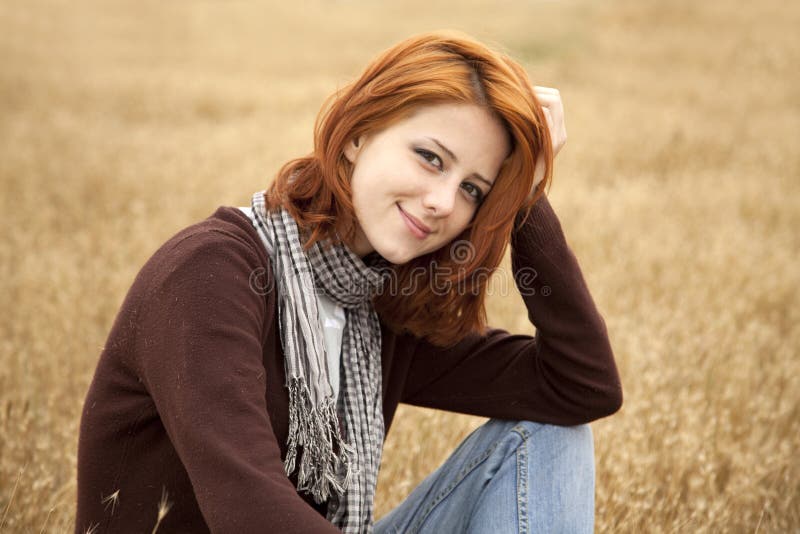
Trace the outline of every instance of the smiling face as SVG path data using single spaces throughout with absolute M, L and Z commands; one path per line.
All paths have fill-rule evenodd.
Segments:
M 349 244 L 354 253 L 363 256 L 375 251 L 391 263 L 402 264 L 445 246 L 467 228 L 482 200 L 490 190 L 510 149 L 508 135 L 501 122 L 486 109 L 472 104 L 440 104 L 416 108 L 412 114 L 384 129 L 364 136 L 347 144 L 344 154 L 353 165 L 351 184 L 353 202 L 358 225 L 355 241 Z

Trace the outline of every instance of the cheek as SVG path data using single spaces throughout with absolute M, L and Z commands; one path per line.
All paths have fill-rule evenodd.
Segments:
M 376 196 L 377 193 L 386 189 L 389 184 L 389 178 L 392 174 L 386 172 L 387 167 L 390 169 L 394 167 L 381 164 L 381 159 L 374 157 L 368 157 L 359 162 L 353 172 L 352 181 L 353 195 L 368 198 Z
M 351 181 L 352 195 L 354 204 L 358 207 L 364 208 L 368 207 L 370 200 L 375 194 L 377 182 L 374 178 L 369 166 L 360 166 L 354 170 Z
M 471 213 L 466 216 L 460 216 L 456 219 L 452 220 L 447 229 L 442 235 L 440 240 L 436 245 L 436 249 L 443 247 L 450 246 L 462 233 L 467 227 L 471 218 Z
M 459 200 L 463 207 L 463 209 L 458 210 L 458 212 L 454 214 L 453 225 L 452 223 L 453 238 L 459 235 L 468 227 L 476 212 L 476 209 L 471 201 L 467 200 Z

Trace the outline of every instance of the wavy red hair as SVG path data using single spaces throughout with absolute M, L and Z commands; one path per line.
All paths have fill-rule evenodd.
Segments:
M 316 121 L 313 153 L 286 163 L 265 195 L 268 209 L 287 208 L 307 238 L 306 247 L 319 240 L 353 242 L 357 226 L 350 186 L 352 165 L 343 153 L 346 143 L 362 135 L 374 133 L 406 117 L 418 106 L 446 103 L 468 103 L 485 107 L 503 123 L 511 139 L 512 149 L 493 186 L 468 226 L 454 242 L 459 250 L 450 245 L 401 265 L 392 265 L 392 283 L 373 301 L 382 321 L 397 332 L 409 332 L 438 345 L 451 345 L 472 331 L 486 330 L 485 300 L 488 277 L 499 265 L 509 242 L 517 212 L 529 210 L 552 178 L 552 146 L 544 114 L 524 69 L 512 59 L 463 34 L 454 32 L 436 32 L 413 36 L 389 48 L 372 61 L 358 79 L 334 93 L 326 101 Z M 531 195 L 536 158 L 541 152 L 545 158 L 545 177 Z

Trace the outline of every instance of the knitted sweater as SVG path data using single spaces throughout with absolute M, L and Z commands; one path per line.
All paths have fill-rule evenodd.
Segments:
M 137 276 L 120 309 L 103 350 L 83 408 L 79 440 L 76 533 L 96 525 L 95 533 L 150 532 L 156 523 L 159 502 L 164 498 L 172 505 L 159 526 L 159 532 L 210 532 L 243 534 L 267 532 L 323 533 L 339 531 L 325 519 L 326 507 L 297 492 L 283 468 L 288 428 L 288 402 L 274 291 L 254 291 L 253 287 L 271 288 L 270 259 L 248 217 L 235 208 L 221 207 L 210 217 L 179 232 L 154 253 Z M 469 336 L 451 347 L 441 348 L 407 334 L 398 334 L 381 325 L 384 420 L 387 433 L 399 402 L 481 416 L 565 425 L 583 424 L 616 412 L 622 403 L 621 385 L 605 327 L 547 198 L 542 196 L 524 225 L 512 237 L 512 268 L 519 283 L 524 282 L 523 299 L 537 336 L 515 335 L 499 329 Z

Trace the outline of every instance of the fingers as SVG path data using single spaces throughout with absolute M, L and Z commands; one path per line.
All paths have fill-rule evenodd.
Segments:
M 537 93 L 559 95 L 559 90 L 555 88 L 546 87 L 540 86 L 534 86 L 534 91 Z
M 559 89 L 541 86 L 534 86 L 534 93 L 541 106 L 548 128 L 550 132 L 554 155 L 556 155 L 564 145 L 567 137 L 565 124 L 563 104 Z
M 558 89 L 546 87 L 538 86 L 534 86 L 534 92 L 536 97 L 543 105 L 547 104 L 560 103 L 561 99 L 560 93 Z
M 561 98 L 559 90 L 552 88 L 534 86 L 534 92 L 536 97 L 543 106 L 561 105 Z
M 559 91 L 557 89 L 538 86 L 534 86 L 535 95 L 540 104 L 550 132 L 553 145 L 553 155 L 555 156 L 563 145 L 566 133 L 564 124 L 563 113 L 563 108 Z M 539 184 L 545 179 L 545 163 L 543 153 L 540 151 L 536 159 L 534 170 L 534 178 L 533 185 L 530 195 L 533 195 Z
M 545 164 L 543 154 L 540 153 L 537 157 L 534 169 L 534 180 L 531 192 L 532 195 L 536 188 L 541 182 L 545 176 Z
M 537 95 L 537 99 L 543 107 L 551 107 L 562 106 L 562 101 L 560 95 L 541 94 L 543 95 Z
M 541 94 L 537 94 L 536 96 L 538 100 L 543 107 L 547 107 L 551 108 L 556 107 L 563 107 L 563 103 L 560 95 L 554 95 L 550 93 L 543 93 Z
M 554 127 L 554 123 L 551 111 L 546 107 L 543 107 L 543 112 L 545 116 L 547 122 L 548 128 L 552 131 Z
M 541 86 L 533 86 L 535 96 L 542 108 L 543 114 L 546 120 L 548 129 L 550 133 L 554 157 L 566 143 L 566 130 L 564 118 L 563 104 L 561 98 L 559 89 Z M 545 165 L 543 153 L 540 151 L 537 157 L 534 168 L 534 184 L 530 194 L 533 195 L 537 187 L 545 177 Z

